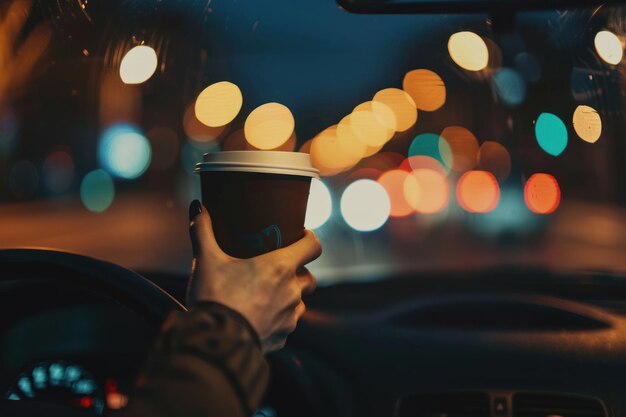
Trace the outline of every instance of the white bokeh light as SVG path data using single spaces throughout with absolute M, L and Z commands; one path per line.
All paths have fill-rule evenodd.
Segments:
M 373 180 L 363 179 L 354 182 L 347 187 L 342 195 L 340 205 L 343 218 L 350 227 L 358 231 L 373 231 L 383 226 L 389 217 L 391 209 L 390 199 L 384 187 Z
M 324 183 L 316 178 L 312 178 L 310 192 L 307 206 L 307 210 L 305 220 L 305 227 L 308 229 L 315 229 L 324 225 L 329 218 L 332 212 L 332 201 L 330 192 Z
M 597 52 L 601 59 L 610 64 L 615 65 L 619 64 L 623 56 L 623 47 L 621 41 L 614 33 L 605 30 L 597 33 L 594 39 L 594 45 Z
M 138 45 L 128 51 L 122 59 L 120 66 L 120 77 L 125 84 L 139 84 L 144 82 L 151 78 L 158 66 L 158 59 L 155 50 L 151 47 L 144 45 Z

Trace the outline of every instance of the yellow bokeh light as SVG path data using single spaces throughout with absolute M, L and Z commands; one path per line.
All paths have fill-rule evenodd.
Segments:
M 373 112 L 384 126 L 392 131 L 391 136 L 397 129 L 397 123 L 396 116 L 393 110 L 388 106 L 383 103 L 378 103 L 374 109 L 373 101 L 367 101 L 356 106 L 352 112 L 365 111 Z
M 595 143 L 600 138 L 602 130 L 602 122 L 599 114 L 594 108 L 584 105 L 579 105 L 576 109 L 573 115 L 573 124 L 575 131 L 580 138 L 585 141 L 591 143 Z
M 416 123 L 418 115 L 415 102 L 408 93 L 400 89 L 394 88 L 388 88 L 377 92 L 372 101 L 372 108 L 375 114 L 382 114 L 384 106 L 389 107 L 395 115 L 396 121 L 396 130 L 402 132 L 410 128 Z
M 406 202 L 418 213 L 431 214 L 439 212 L 445 208 L 448 203 L 449 197 L 449 188 L 448 183 L 444 175 L 437 171 L 429 169 L 415 169 L 406 178 L 404 182 L 404 194 Z
M 226 126 L 213 127 L 209 127 L 202 123 L 196 118 L 193 103 L 187 107 L 183 117 L 183 128 L 188 138 L 198 142 L 208 142 L 217 139 L 224 133 Z
M 504 146 L 497 142 L 491 141 L 485 141 L 480 147 L 478 153 L 478 168 L 483 171 L 486 171 L 490 173 L 501 182 L 507 179 L 511 171 L 511 158 L 509 152 Z
M 379 147 L 385 144 L 393 135 L 393 131 L 385 127 L 377 116 L 373 112 L 367 111 L 355 111 L 349 117 L 349 127 L 358 141 L 369 147 Z
M 286 106 L 273 102 L 261 105 L 252 111 L 247 118 L 244 125 L 244 131 L 246 139 L 251 145 L 259 149 L 267 150 L 274 149 L 279 147 L 288 141 L 294 131 L 295 121 L 291 112 Z
M 345 153 L 357 159 L 360 159 L 364 157 L 369 146 L 359 139 L 356 132 L 352 127 L 350 121 L 350 114 L 341 120 L 337 126 L 337 133 L 336 131 L 339 146 Z
M 313 166 L 320 170 L 320 174 L 324 176 L 332 176 L 351 168 L 361 159 L 344 151 L 340 145 L 337 135 L 337 126 L 335 125 L 326 129 L 319 134 L 312 140 L 310 150 L 311 159 Z
M 477 155 L 479 147 L 478 141 L 472 132 L 465 128 L 460 126 L 449 126 L 444 129 L 440 136 L 445 139 L 450 149 L 452 158 L 451 165 L 451 169 L 457 172 L 464 172 L 473 169 L 476 165 Z
M 601 59 L 610 64 L 617 65 L 622 60 L 623 54 L 623 46 L 621 41 L 614 33 L 605 30 L 597 33 L 594 40 L 594 45 L 597 52 Z
M 195 114 L 198 120 L 209 127 L 216 127 L 223 126 L 231 122 L 238 114 L 242 106 L 243 100 L 241 90 L 234 84 L 226 81 L 222 81 L 211 85 L 204 89 L 199 95 L 195 103 Z
M 287 152 L 291 152 L 295 151 L 297 140 L 295 130 L 290 137 L 285 143 L 280 146 L 276 148 L 270 149 L 264 149 L 267 150 Z M 262 150 L 253 146 L 248 142 L 244 140 L 246 149 L 251 150 Z
M 448 51 L 453 61 L 462 68 L 471 71 L 478 71 L 482 70 L 487 66 L 489 59 L 489 55 L 487 45 L 481 37 L 475 33 L 467 31 L 454 33 L 450 37 L 448 43 Z
M 439 109 L 445 104 L 446 96 L 446 89 L 445 84 L 438 74 L 432 71 L 425 69 L 418 69 L 408 72 L 405 76 L 403 82 L 403 88 L 412 98 L 416 105 L 417 109 L 425 111 L 434 111 Z
M 120 77 L 125 84 L 139 84 L 145 82 L 153 75 L 157 68 L 158 64 L 157 54 L 153 48 L 145 45 L 138 45 L 128 51 L 122 59 L 120 66 Z

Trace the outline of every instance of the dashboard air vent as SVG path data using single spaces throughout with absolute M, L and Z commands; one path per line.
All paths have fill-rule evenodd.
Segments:
M 398 407 L 396 417 L 439 417 L 443 416 L 450 417 L 490 417 L 489 398 L 486 393 L 458 392 L 456 393 L 426 394 L 408 396 L 401 400 Z
M 522 394 L 516 394 L 513 398 L 513 417 L 546 417 L 550 416 L 573 417 L 606 417 L 605 409 L 602 403 L 596 399 L 584 397 L 554 394 L 533 394 L 526 393 Z

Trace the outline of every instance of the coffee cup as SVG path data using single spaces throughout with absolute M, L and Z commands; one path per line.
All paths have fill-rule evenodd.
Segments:
M 309 154 L 292 152 L 264 151 L 228 151 L 205 154 L 202 162 L 196 164 L 195 171 L 200 175 L 201 183 L 202 202 L 210 214 L 216 239 L 223 251 L 231 256 L 239 258 L 250 258 L 291 244 L 303 237 L 307 202 L 312 178 L 319 178 L 319 171 L 312 167 Z

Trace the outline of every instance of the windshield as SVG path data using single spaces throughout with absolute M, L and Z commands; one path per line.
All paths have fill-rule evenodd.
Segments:
M 332 0 L 289 1 L 67 0 L 2 0 L 0 10 L 0 247 L 45 246 L 66 249 L 106 259 L 142 271 L 187 271 L 190 258 L 185 207 L 200 194 L 199 178 L 192 170 L 204 153 L 223 150 L 274 149 L 309 153 L 322 178 L 312 184 L 306 226 L 315 229 L 326 251 L 311 267 L 324 284 L 346 279 L 381 278 L 400 271 L 441 271 L 478 270 L 500 266 L 626 272 L 626 160 L 623 43 L 626 30 L 623 7 L 525 13 L 503 21 L 484 15 L 359 15 L 345 12 Z

